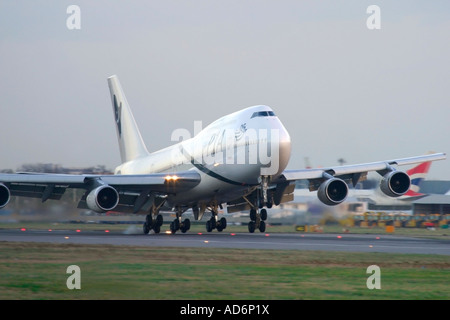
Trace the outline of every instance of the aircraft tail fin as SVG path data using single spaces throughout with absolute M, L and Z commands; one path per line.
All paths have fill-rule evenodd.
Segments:
M 421 196 L 424 194 L 420 193 L 419 194 L 420 186 L 422 182 L 426 177 L 431 166 L 431 161 L 428 162 L 424 162 L 412 168 L 406 172 L 410 177 L 411 181 L 411 185 L 409 190 L 404 196 L 408 197 L 412 197 Z
M 124 163 L 149 154 L 138 128 L 121 86 L 121 85 L 117 76 L 113 75 L 108 78 L 108 84 L 110 91 L 117 132 L 122 163 Z

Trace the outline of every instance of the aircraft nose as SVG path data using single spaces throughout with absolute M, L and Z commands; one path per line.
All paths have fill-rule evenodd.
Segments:
M 261 175 L 267 175 L 277 177 L 284 171 L 288 164 L 290 158 L 291 152 L 291 142 L 290 135 L 281 123 L 282 122 L 278 122 L 277 125 L 271 128 L 271 150 L 270 165 L 261 169 Z
M 291 141 L 290 136 L 286 129 L 284 127 L 280 130 L 279 143 L 279 168 L 277 174 L 277 176 L 281 174 L 286 168 L 290 159 L 291 151 Z

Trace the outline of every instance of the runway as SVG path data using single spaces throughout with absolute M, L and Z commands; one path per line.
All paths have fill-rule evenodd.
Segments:
M 91 244 L 124 245 L 133 246 L 166 247 L 226 248 L 253 249 L 286 250 L 310 250 L 356 252 L 373 252 L 450 255 L 450 240 L 441 240 L 407 237 L 391 235 L 331 234 L 285 233 L 229 233 L 225 232 L 173 234 L 125 234 L 117 232 L 95 231 L 55 230 L 35 230 L 1 229 L 0 234 L 0 241 L 9 242 L 33 242 L 56 243 Z

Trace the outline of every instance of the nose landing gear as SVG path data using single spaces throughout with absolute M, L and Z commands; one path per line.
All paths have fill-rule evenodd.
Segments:
M 267 212 L 263 207 L 271 208 L 273 204 L 273 200 L 272 197 L 269 197 L 268 193 L 270 178 L 269 176 L 261 176 L 261 185 L 259 190 L 256 190 L 256 196 L 253 202 L 249 201 L 245 196 L 244 198 L 251 207 L 250 214 L 250 221 L 248 224 L 248 229 L 250 233 L 254 233 L 257 228 L 261 232 L 265 232 L 266 228 Z

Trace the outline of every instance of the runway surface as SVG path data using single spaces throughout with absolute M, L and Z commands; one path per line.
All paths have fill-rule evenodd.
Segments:
M 225 232 L 173 234 L 125 234 L 116 232 L 94 231 L 54 230 L 55 231 L 40 230 L 1 229 L 0 234 L 0 241 L 13 242 L 36 242 L 90 244 L 126 245 L 135 246 L 170 247 L 232 248 L 286 250 L 310 250 L 356 252 L 414 253 L 419 254 L 431 254 L 450 255 L 450 240 L 439 240 L 407 237 L 391 235 L 328 234 L 288 233 L 229 233 Z

